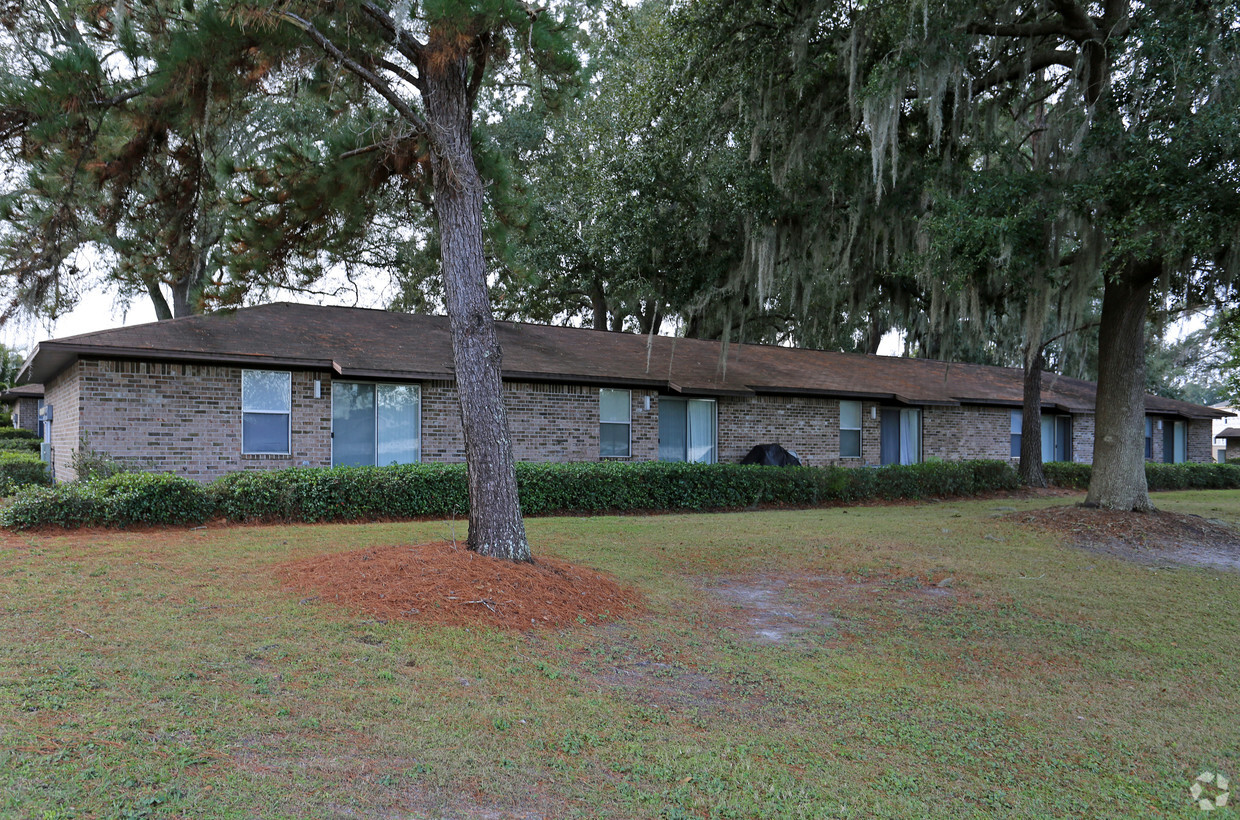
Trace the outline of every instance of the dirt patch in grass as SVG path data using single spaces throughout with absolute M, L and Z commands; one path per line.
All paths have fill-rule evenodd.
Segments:
M 289 589 L 383 620 L 409 619 L 429 623 L 451 625 L 483 625 L 519 630 L 605 621 L 634 614 L 640 606 L 637 594 L 598 572 L 544 557 L 525 565 L 479 555 L 449 541 L 421 545 L 374 547 L 299 560 L 277 566 L 276 572 Z
M 1125 512 L 1077 506 L 1059 506 L 1010 514 L 1007 518 L 1038 530 L 1065 534 L 1076 546 L 1144 563 L 1172 563 L 1240 570 L 1240 531 L 1223 521 L 1169 512 Z
M 729 579 L 722 584 L 711 587 L 710 591 L 721 598 L 734 617 L 728 619 L 736 630 L 760 643 L 779 643 L 815 630 L 833 629 L 839 625 L 837 619 L 828 613 L 799 600 L 787 581 L 780 578 L 766 577 L 745 579 Z
M 703 585 L 706 590 L 722 602 L 719 612 L 723 626 L 742 637 L 757 643 L 780 643 L 835 635 L 849 629 L 847 613 L 871 609 L 875 606 L 892 606 L 902 609 L 935 608 L 951 602 L 957 597 L 953 578 L 940 573 L 935 576 L 856 579 L 844 576 L 814 575 L 795 576 L 767 575 L 714 579 Z

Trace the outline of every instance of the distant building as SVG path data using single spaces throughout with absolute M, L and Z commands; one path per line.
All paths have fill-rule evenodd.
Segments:
M 1221 436 L 1224 431 L 1229 429 L 1234 422 L 1235 418 L 1215 418 L 1212 423 L 1212 430 L 1214 437 L 1212 444 L 1212 450 L 1215 460 L 1221 462 L 1225 461 L 1226 455 L 1227 440 Z M 1240 416 L 1240 410 L 1225 403 L 1213 404 L 1211 408 L 1234 416 Z

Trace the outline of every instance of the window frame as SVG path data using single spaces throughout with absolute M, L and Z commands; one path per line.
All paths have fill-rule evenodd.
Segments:
M 272 370 L 252 368 L 242 369 L 241 382 L 241 455 L 291 455 L 292 378 L 292 372 L 285 370 Z M 251 410 L 246 407 L 246 373 L 256 373 L 283 374 L 287 379 L 287 411 Z M 247 448 L 245 432 L 245 418 L 248 415 L 284 416 L 285 420 L 287 433 L 286 437 L 287 445 L 285 451 L 261 450 L 251 450 Z
M 632 458 L 632 390 L 623 388 L 599 388 L 599 459 L 625 459 Z M 603 429 L 605 425 L 619 426 L 623 425 L 626 429 L 625 442 L 625 452 L 621 454 L 603 454 Z M 603 418 L 603 398 L 605 393 L 623 393 L 625 397 L 626 418 L 624 422 Z
M 841 399 L 838 403 L 839 441 L 839 459 L 858 460 L 862 459 L 864 451 L 864 406 L 862 400 L 845 400 Z M 845 404 L 855 405 L 857 409 L 857 427 L 845 427 L 843 409 Z M 856 432 L 856 455 L 848 455 L 844 454 L 844 432 Z
M 416 429 L 418 456 L 416 461 L 403 463 L 423 463 L 423 450 L 421 441 L 423 404 L 420 382 L 385 382 L 369 380 L 347 379 L 333 379 L 327 392 L 328 410 L 331 422 L 330 439 L 331 443 L 329 463 L 332 467 L 336 467 L 335 406 L 334 392 L 337 384 L 373 385 L 375 387 L 373 412 L 375 424 L 374 440 L 372 450 L 375 460 L 374 464 L 361 466 L 391 466 L 389 465 L 378 465 L 378 438 L 379 434 L 378 415 L 379 403 L 378 388 L 382 386 L 411 387 L 416 390 L 418 411 L 416 421 Z
M 1152 417 L 1146 415 L 1145 420 L 1145 460 L 1153 461 L 1153 441 L 1154 421 Z

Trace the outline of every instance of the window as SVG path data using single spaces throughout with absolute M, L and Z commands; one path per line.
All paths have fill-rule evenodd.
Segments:
M 600 389 L 600 458 L 628 458 L 631 454 L 631 439 L 630 435 L 631 413 L 631 397 L 629 389 Z
M 1023 421 L 1023 410 L 1011 410 L 1010 429 L 1010 458 L 1019 458 L 1021 454 L 1022 429 Z
M 290 454 L 291 373 L 284 371 L 242 370 L 242 453 L 247 454 Z
M 1042 414 L 1040 423 L 1043 464 L 1054 461 L 1071 461 L 1072 456 L 1071 437 L 1071 416 Z M 1012 410 L 1011 414 L 1010 429 L 1010 457 L 1019 459 L 1022 439 L 1023 410 Z
M 861 401 L 841 400 L 839 404 L 840 414 L 840 458 L 862 458 L 862 405 Z
M 663 461 L 714 463 L 716 459 L 716 404 L 714 400 L 659 398 L 659 458 Z
M 386 466 L 420 462 L 420 386 L 413 384 L 381 384 L 342 382 L 332 383 L 332 466 Z
M 1153 441 L 1153 419 L 1146 417 L 1145 420 L 1145 458 L 1152 461 L 1153 455 L 1152 445 Z

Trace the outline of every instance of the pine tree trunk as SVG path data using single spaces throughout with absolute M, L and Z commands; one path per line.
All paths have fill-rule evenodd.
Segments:
M 178 318 L 195 315 L 196 312 L 192 293 L 195 283 L 193 274 L 187 272 L 184 278 L 173 283 L 171 287 L 172 295 L 172 310 L 174 318 Z
M 431 158 L 434 193 L 434 207 L 439 226 L 446 304 L 452 334 L 455 375 L 462 419 L 469 492 L 469 548 L 481 554 L 518 561 L 532 561 L 520 510 L 510 435 L 502 393 L 500 348 L 496 337 L 485 272 L 482 221 L 484 194 L 472 153 L 472 111 L 467 94 L 467 64 L 465 56 L 438 55 L 424 65 L 426 116 L 434 137 Z
M 1093 467 L 1086 505 L 1110 509 L 1148 511 L 1154 508 L 1149 498 L 1144 466 L 1145 366 L 1146 323 L 1151 288 L 1160 271 L 1157 263 L 1134 263 L 1128 264 L 1122 274 L 1105 282 L 1099 335 L 1098 369 L 1099 375 L 1096 398 Z
M 161 321 L 173 318 L 173 313 L 168 303 L 161 290 L 158 282 L 149 278 L 144 278 L 143 282 L 149 295 L 156 314 L 157 320 Z
M 1041 390 L 1043 361 L 1040 348 L 1040 339 L 1027 342 L 1024 360 L 1023 400 L 1019 473 L 1022 482 L 1028 486 L 1042 488 L 1046 487 L 1043 463 L 1041 432 Z

